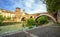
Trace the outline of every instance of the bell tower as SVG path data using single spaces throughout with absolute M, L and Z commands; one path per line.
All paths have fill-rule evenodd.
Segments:
M 21 16 L 21 9 L 17 7 L 15 11 L 16 22 L 17 20 L 18 22 Z
M 16 10 L 16 12 L 20 12 L 21 10 L 21 9 L 17 7 Z

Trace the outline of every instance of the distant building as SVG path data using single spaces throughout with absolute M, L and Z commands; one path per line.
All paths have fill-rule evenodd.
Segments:
M 14 22 L 19 22 L 24 20 L 22 19 L 33 18 L 34 18 L 40 14 L 41 13 L 33 14 L 29 14 L 25 13 L 25 10 L 22 11 L 22 13 L 20 8 L 15 8 L 17 9 L 13 12 L 14 11 L 3 10 L 5 9 L 0 9 L 0 14 L 4 15 L 2 16 L 5 17 L 3 16 L 8 17 L 12 17 L 10 18 L 12 19 L 7 21 Z

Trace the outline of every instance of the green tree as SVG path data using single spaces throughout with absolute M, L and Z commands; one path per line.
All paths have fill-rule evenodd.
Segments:
M 4 25 L 3 24 L 4 19 L 5 21 L 5 17 L 3 17 L 3 16 L 0 12 L 0 26 Z
M 37 18 L 37 24 L 40 25 L 48 23 L 48 17 L 46 16 L 39 16 L 41 17 Z
M 3 17 L 4 16 L 0 14 L 0 23 L 1 23 L 6 19 Z
M 12 18 L 10 17 L 6 17 L 7 20 L 10 20 Z
M 35 22 L 33 18 L 28 18 L 27 21 L 26 27 L 27 25 L 27 27 L 31 27 L 35 25 L 34 22 Z
M 43 1 L 44 5 L 45 3 L 47 8 L 48 13 L 52 14 L 57 20 L 57 13 L 60 8 L 60 0 L 40 0 Z

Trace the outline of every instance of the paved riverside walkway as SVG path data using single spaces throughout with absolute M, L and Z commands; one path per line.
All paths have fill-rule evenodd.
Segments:
M 52 25 L 50 26 L 43 27 L 41 28 L 37 28 L 33 30 L 28 31 L 29 33 L 35 35 L 37 37 L 60 37 L 60 27 Z
M 3 36 L 4 37 L 60 37 L 60 27 L 58 26 L 55 25 L 57 24 L 54 24 L 46 26 L 41 27 L 41 26 L 37 28 L 27 31 L 25 31 L 17 33 L 11 35 Z

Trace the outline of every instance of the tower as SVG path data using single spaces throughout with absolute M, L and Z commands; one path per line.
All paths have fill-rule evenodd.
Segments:
M 16 21 L 20 21 L 21 13 L 21 9 L 17 7 L 15 13 Z
M 21 10 L 21 9 L 17 7 L 16 10 L 16 12 L 20 12 Z

